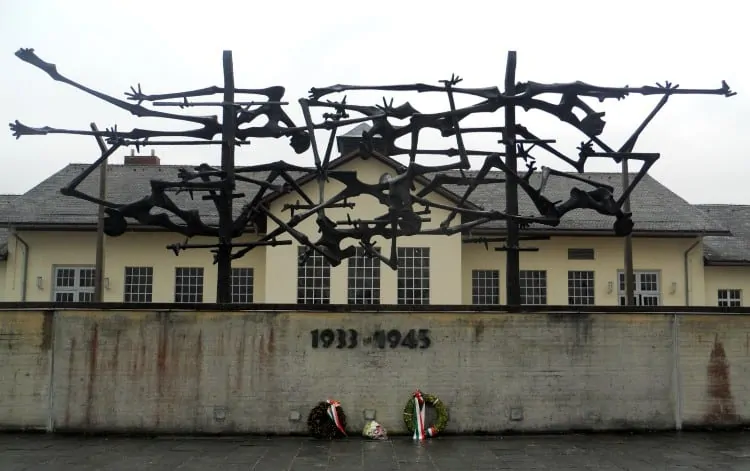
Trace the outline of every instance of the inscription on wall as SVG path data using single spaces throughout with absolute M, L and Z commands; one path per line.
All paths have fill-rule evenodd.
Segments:
M 317 329 L 310 331 L 312 348 L 321 348 L 352 349 L 362 345 L 373 345 L 379 349 L 392 348 L 425 349 L 431 347 L 431 342 L 429 329 L 411 329 L 405 332 L 395 329 L 387 330 L 377 330 L 365 337 L 358 331 L 354 329 L 328 329 Z

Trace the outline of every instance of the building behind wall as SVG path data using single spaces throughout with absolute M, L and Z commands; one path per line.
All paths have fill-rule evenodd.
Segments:
M 468 240 L 504 234 L 504 224 L 496 224 L 466 235 L 405 237 L 398 239 L 401 267 L 396 271 L 359 253 L 333 268 L 322 257 L 313 255 L 304 266 L 298 266 L 299 246 L 258 247 L 233 263 L 233 301 L 244 303 L 416 304 L 505 304 L 505 253 Z M 750 229 L 750 206 L 693 206 L 647 175 L 633 193 L 635 293 L 639 305 L 744 305 L 742 293 L 750 291 Z M 27 192 L 1 201 L 0 214 L 4 223 L 0 267 L 0 291 L 5 301 L 90 301 L 93 297 L 97 206 L 59 194 L 59 190 L 86 167 L 82 164 L 70 164 Z M 525 304 L 576 305 L 616 305 L 624 302 L 623 239 L 612 236 L 612 219 L 583 209 L 569 213 L 558 228 L 532 227 L 529 232 L 549 239 L 522 243 L 540 250 L 521 254 L 522 296 Z M 209 250 L 188 250 L 176 257 L 165 245 L 183 240 L 180 235 L 132 224 L 129 233 L 105 241 L 104 301 L 117 302 L 213 302 L 215 298 L 216 268 Z M 108 199 L 125 203 L 147 194 L 149 179 L 174 179 L 179 166 L 162 165 L 156 156 L 134 156 L 108 167 Z M 371 184 L 404 168 L 400 163 L 381 155 L 363 156 L 354 144 L 342 141 L 339 148 L 346 153 L 332 163 L 338 169 L 356 171 L 360 180 Z M 467 204 L 502 209 L 505 200 L 501 184 L 476 191 Z M 171 196 L 180 204 L 197 209 L 211 222 L 218 220 L 212 203 L 182 194 Z M 355 198 L 357 218 L 381 215 L 385 209 L 370 196 Z M 298 199 L 295 193 L 267 198 L 268 207 L 284 221 L 290 216 L 283 206 Z M 430 197 L 436 202 L 455 206 L 463 189 L 447 186 Z M 273 221 L 257 220 L 242 240 L 255 240 L 274 228 Z M 552 199 L 566 199 L 570 182 L 551 179 L 547 188 Z M 595 173 L 586 176 L 619 189 L 620 174 Z M 80 190 L 97 195 L 98 170 L 81 185 Z M 313 217 L 297 227 L 314 241 L 318 236 Z M 448 213 L 432 207 L 429 225 L 435 228 Z M 334 209 L 326 212 L 334 220 L 346 219 L 346 210 Z M 521 213 L 533 214 L 530 200 L 520 200 Z M 258 188 L 247 184 L 239 189 L 250 198 Z M 302 179 L 303 188 L 309 189 L 317 183 Z M 328 195 L 338 191 L 334 181 L 327 188 Z M 390 241 L 377 241 L 387 254 Z

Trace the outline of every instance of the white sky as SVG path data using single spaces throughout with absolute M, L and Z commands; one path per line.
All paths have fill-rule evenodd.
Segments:
M 518 51 L 517 81 L 566 82 L 577 80 L 605 86 L 640 86 L 668 80 L 687 88 L 718 88 L 725 79 L 739 96 L 674 96 L 642 136 L 635 151 L 662 153 L 662 157 L 649 173 L 690 202 L 750 204 L 749 164 L 750 132 L 744 131 L 750 122 L 750 87 L 747 21 L 741 2 L 716 0 L 693 5 L 684 1 L 550 1 L 498 2 L 464 0 L 460 2 L 408 1 L 287 1 L 263 2 L 214 0 L 210 2 L 116 0 L 0 0 L 0 109 L 4 122 L 87 130 L 93 120 L 101 129 L 117 124 L 119 128 L 174 128 L 174 124 L 152 119 L 140 119 L 51 78 L 13 55 L 18 48 L 29 47 L 73 80 L 121 99 L 132 84 L 141 83 L 145 93 L 175 92 L 222 84 L 221 50 L 232 49 L 237 87 L 286 86 L 287 111 L 296 123 L 303 123 L 297 99 L 307 96 L 307 89 L 340 83 L 357 84 L 437 83 L 457 72 L 466 87 L 502 86 L 507 50 Z M 94 138 L 60 135 L 13 137 L 7 127 L 0 134 L 0 155 L 5 169 L 0 175 L 0 193 L 22 193 L 70 162 L 92 162 L 99 154 Z M 659 99 L 634 95 L 625 100 L 591 104 L 607 113 L 604 141 L 618 148 Z M 282 139 L 255 142 L 238 150 L 238 165 L 283 160 L 312 165 L 312 151 L 298 157 Z M 577 131 L 546 116 L 519 112 L 518 121 L 541 137 L 557 139 L 559 149 L 572 156 L 582 137 Z M 219 146 L 202 147 L 152 147 L 166 164 L 219 164 Z M 396 106 L 407 100 L 421 112 L 443 111 L 447 105 L 444 94 L 408 95 L 394 94 Z M 365 105 L 379 104 L 382 94 L 349 93 L 348 102 Z M 469 125 L 502 125 L 502 112 L 465 122 Z M 469 148 L 500 148 L 493 137 L 467 139 Z M 452 147 L 456 145 L 425 132 L 425 146 Z M 587 169 L 597 171 L 619 171 L 617 164 L 601 162 Z M 541 162 L 568 171 L 569 167 L 545 157 Z M 201 109 L 200 114 L 220 113 L 219 109 Z M 117 164 L 128 151 L 123 149 L 113 161 Z M 397 143 L 407 148 L 408 139 Z

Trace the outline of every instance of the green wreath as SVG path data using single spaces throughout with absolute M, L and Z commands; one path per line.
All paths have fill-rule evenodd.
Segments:
M 445 430 L 449 421 L 449 414 L 446 406 L 437 396 L 429 394 L 425 394 L 417 390 L 407 402 L 404 409 L 403 418 L 405 424 L 409 432 L 414 434 L 416 438 L 422 439 L 430 436 L 434 436 Z M 415 434 L 415 422 L 416 406 L 415 401 L 418 403 L 423 402 L 425 406 L 428 405 L 433 407 L 437 415 L 436 422 L 430 426 L 425 425 L 422 431 L 423 435 L 418 437 Z

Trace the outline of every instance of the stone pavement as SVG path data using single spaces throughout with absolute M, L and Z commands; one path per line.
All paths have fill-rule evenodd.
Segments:
M 47 435 L 0 435 L 0 471 L 54 470 L 59 471 L 121 470 L 280 471 L 342 471 L 439 470 L 443 471 L 486 470 L 565 470 L 636 471 L 669 470 L 694 471 L 721 470 L 750 470 L 750 432 L 703 433 L 624 435 L 579 435 L 484 437 L 442 437 L 420 444 L 407 437 L 397 437 L 381 442 L 353 438 L 334 442 L 326 442 L 305 438 L 241 438 L 219 439 L 177 438 L 89 438 Z

